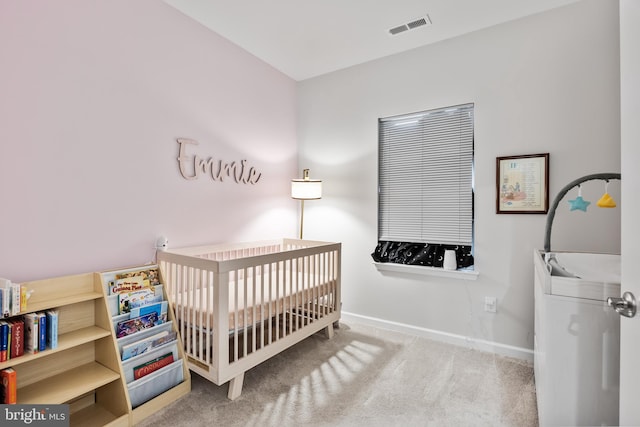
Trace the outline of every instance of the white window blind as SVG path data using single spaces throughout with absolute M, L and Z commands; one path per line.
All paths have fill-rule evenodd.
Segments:
M 457 106 L 380 119 L 379 124 L 379 240 L 441 244 L 472 245 L 473 233 L 473 103 Z

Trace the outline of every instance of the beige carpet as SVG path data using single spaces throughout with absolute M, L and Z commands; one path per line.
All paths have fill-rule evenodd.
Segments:
M 328 341 L 322 332 L 313 336 L 247 372 L 241 397 L 231 402 L 226 397 L 227 385 L 217 386 L 192 373 L 192 390 L 190 394 L 143 421 L 139 426 L 151 427 L 174 426 L 458 426 L 538 426 L 533 369 L 528 363 L 430 340 L 353 323 L 342 322 L 333 339 Z

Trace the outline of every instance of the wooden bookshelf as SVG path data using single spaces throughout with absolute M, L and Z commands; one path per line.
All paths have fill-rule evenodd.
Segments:
M 167 390 L 133 407 L 129 389 L 126 382 L 107 297 L 108 293 L 103 280 L 105 273 L 88 273 L 22 283 L 30 295 L 26 308 L 14 317 L 55 308 L 58 312 L 58 346 L 32 354 L 27 353 L 0 363 L 0 369 L 12 368 L 16 371 L 18 404 L 69 404 L 70 427 L 93 427 L 98 426 L 121 427 L 133 425 L 191 391 L 190 374 L 186 363 L 178 364 L 181 381 Z M 177 345 L 178 359 L 184 359 L 183 349 L 178 336 Z M 175 322 L 173 312 L 169 310 L 168 319 Z
M 29 313 L 58 309 L 58 346 L 54 349 L 49 348 L 34 354 L 27 353 L 0 363 L 0 369 L 11 367 L 16 371 L 18 404 L 69 404 L 71 420 L 70 426 L 101 426 L 108 425 L 114 427 L 130 425 L 131 417 L 127 403 L 125 385 L 118 368 L 116 348 L 109 326 L 110 321 L 99 276 L 95 272 L 22 283 L 29 293 L 26 310 L 22 310 L 16 317 Z

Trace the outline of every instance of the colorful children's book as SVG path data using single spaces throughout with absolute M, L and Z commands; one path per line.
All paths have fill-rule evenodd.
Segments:
M 158 357 L 133 368 L 134 380 L 139 379 L 161 368 L 170 364 L 174 362 L 173 353 L 170 352 L 164 355 Z
M 7 368 L 0 371 L 0 385 L 2 386 L 4 397 L 3 404 L 17 404 L 17 376 L 16 371 L 12 368 Z
M 21 285 L 17 283 L 11 283 L 11 302 L 10 306 L 12 316 L 15 316 L 19 314 L 21 310 L 21 303 L 20 305 L 21 297 Z
M 122 347 L 122 359 L 123 361 L 141 354 L 145 353 L 150 350 L 163 344 L 172 341 L 176 339 L 177 335 L 177 331 L 164 331 L 140 340 Z
M 153 312 L 146 315 L 126 320 L 119 322 L 116 326 L 116 337 L 119 338 L 132 334 L 140 330 L 152 327 L 159 323 L 158 316 L 157 312 Z
M 6 318 L 11 315 L 11 281 L 7 279 L 0 278 L 0 291 L 2 294 L 2 304 L 1 311 L 2 317 Z
M 142 276 L 135 276 L 133 277 L 128 277 L 119 279 L 109 282 L 109 294 L 111 295 L 120 293 L 137 291 L 142 289 L 151 287 L 149 280 L 145 280 Z
M 155 303 L 149 304 L 138 307 L 131 308 L 130 314 L 130 318 L 139 317 L 154 312 L 158 313 L 158 317 L 159 323 L 163 323 L 167 321 L 167 315 L 168 301 L 162 301 Z
M 161 288 L 157 286 L 149 288 L 145 288 L 137 291 L 120 293 L 118 297 L 119 305 L 119 314 L 128 313 L 133 308 L 161 301 L 162 297 Z
M 58 344 L 58 310 L 51 309 L 46 311 L 47 323 L 47 346 L 51 349 L 57 348 Z
M 151 287 L 160 284 L 159 277 L 158 268 L 151 268 L 151 269 L 128 272 L 118 273 L 115 278 L 120 279 L 134 277 L 139 276 L 143 278 L 143 280 L 148 280 Z
M 11 331 L 10 354 L 11 358 L 22 356 L 24 352 L 24 320 L 20 317 L 10 319 Z
M 25 329 L 24 337 L 25 339 L 25 352 L 30 353 L 37 353 L 39 350 L 39 332 L 38 334 L 39 321 L 38 317 L 36 313 L 28 313 L 24 315 Z
M 37 314 L 39 323 L 38 330 L 38 351 L 42 351 L 46 350 L 47 342 L 47 318 L 45 312 L 38 312 Z
M 24 313 L 27 309 L 27 303 L 29 295 L 29 293 L 26 286 L 22 285 L 21 284 L 20 291 L 20 311 Z
M 7 361 L 9 356 L 9 325 L 8 321 L 0 320 L 0 362 Z

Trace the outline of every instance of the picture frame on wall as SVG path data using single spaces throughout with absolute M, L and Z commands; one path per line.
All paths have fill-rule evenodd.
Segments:
M 547 214 L 549 206 L 549 153 L 496 157 L 496 214 Z

